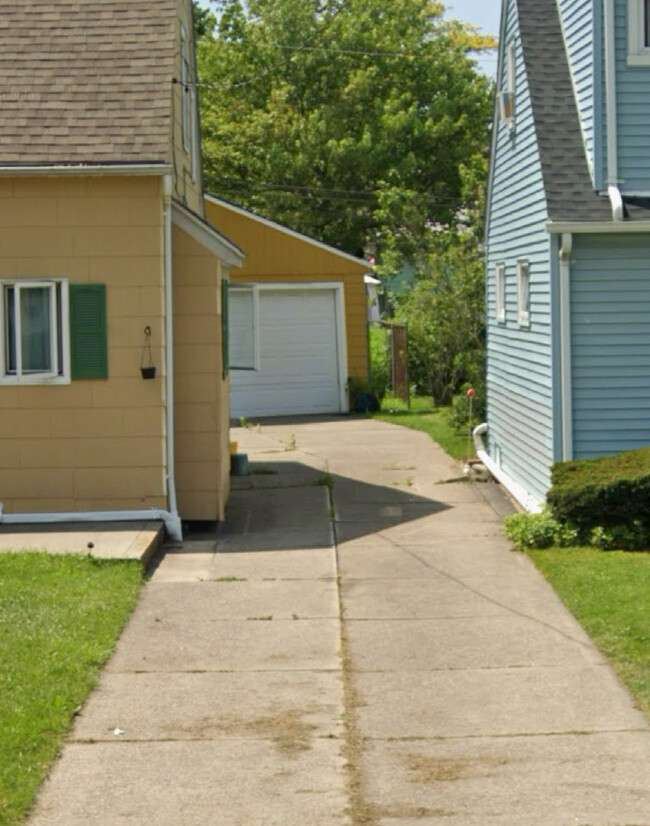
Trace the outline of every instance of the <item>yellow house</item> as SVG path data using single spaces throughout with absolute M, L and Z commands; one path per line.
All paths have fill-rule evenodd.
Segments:
M 205 221 L 190 0 L 81 0 L 52 9 L 50 0 L 25 0 L 2 9 L 0 80 L 4 90 L 0 142 L 0 522 L 162 518 L 173 537 L 181 536 L 181 520 L 223 519 L 229 488 L 229 383 L 223 357 L 223 301 L 231 268 L 243 264 L 243 251 Z
M 347 412 L 348 407 L 347 382 L 350 377 L 364 379 L 368 377 L 367 299 L 364 277 L 370 270 L 369 263 L 214 196 L 206 195 L 206 215 L 209 222 L 222 230 L 247 252 L 245 263 L 231 278 L 229 317 L 232 416 L 240 417 Z

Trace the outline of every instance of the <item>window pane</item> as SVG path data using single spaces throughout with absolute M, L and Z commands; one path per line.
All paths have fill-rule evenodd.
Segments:
M 229 341 L 230 363 L 231 368 L 250 369 L 255 369 L 255 338 L 254 315 L 254 290 L 230 289 L 229 294 Z
M 644 5 L 644 47 L 650 47 L 650 0 L 645 0 Z
M 47 287 L 32 287 L 19 290 L 20 305 L 22 373 L 47 372 L 52 372 L 52 355 L 51 351 L 52 321 L 50 311 L 51 289 Z

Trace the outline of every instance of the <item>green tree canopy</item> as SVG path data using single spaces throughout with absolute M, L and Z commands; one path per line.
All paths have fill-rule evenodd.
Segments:
M 205 178 L 209 190 L 355 254 L 370 242 L 413 259 L 427 246 L 429 237 L 442 227 L 450 227 L 475 207 L 476 194 L 466 183 L 481 156 L 485 157 L 491 104 L 490 81 L 478 71 L 471 53 L 495 45 L 464 24 L 443 19 L 443 6 L 430 0 L 216 0 L 216 26 L 208 27 L 204 15 L 198 44 Z

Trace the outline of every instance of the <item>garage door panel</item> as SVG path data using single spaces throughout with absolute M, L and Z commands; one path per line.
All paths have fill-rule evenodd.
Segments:
M 260 352 L 259 371 L 233 370 L 231 374 L 233 416 L 279 415 L 340 412 L 339 369 L 336 296 L 335 290 L 260 290 L 259 313 L 259 346 Z

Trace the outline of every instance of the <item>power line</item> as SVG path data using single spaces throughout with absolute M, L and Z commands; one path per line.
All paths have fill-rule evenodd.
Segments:
M 314 32 L 301 44 L 296 49 L 306 48 L 315 39 L 321 36 L 331 25 L 338 16 L 349 7 L 354 0 L 344 0 L 336 11 L 329 17 L 319 29 Z M 271 73 L 289 64 L 291 60 L 291 57 L 268 68 L 253 78 L 233 84 L 229 84 L 227 88 L 234 89 L 250 85 L 267 76 Z M 196 84 L 205 88 L 225 88 L 226 84 L 218 85 Z

